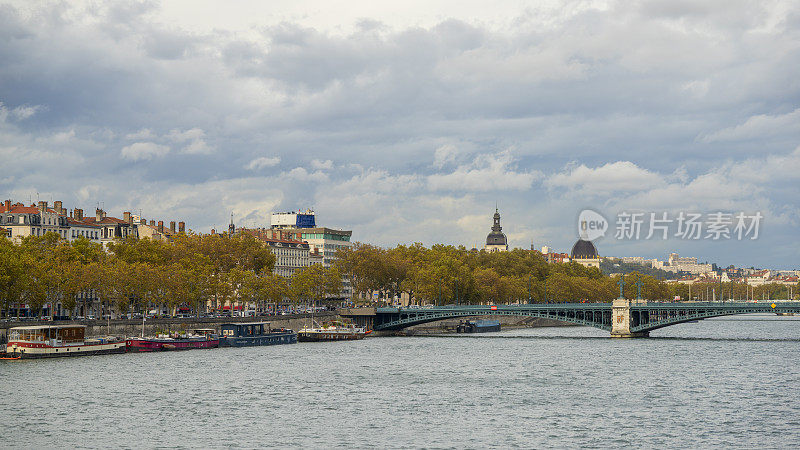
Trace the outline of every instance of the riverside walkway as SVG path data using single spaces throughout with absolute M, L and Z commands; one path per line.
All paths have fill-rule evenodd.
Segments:
M 658 302 L 639 300 L 616 299 L 611 303 L 557 303 L 501 305 L 456 305 L 425 307 L 389 307 L 340 310 L 340 315 L 350 317 L 374 330 L 398 330 L 412 326 L 445 319 L 474 316 L 514 316 L 544 318 L 594 327 L 610 332 L 612 337 L 647 337 L 650 331 L 671 325 L 714 317 L 743 314 L 762 313 L 800 313 L 800 302 L 775 301 L 763 302 Z

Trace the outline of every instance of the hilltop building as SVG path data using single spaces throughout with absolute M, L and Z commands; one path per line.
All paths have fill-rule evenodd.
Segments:
M 508 251 L 507 236 L 502 232 L 502 228 L 500 224 L 500 216 L 499 211 L 496 207 L 496 211 L 493 217 L 493 225 L 489 234 L 487 235 L 486 242 L 484 249 L 489 252 Z

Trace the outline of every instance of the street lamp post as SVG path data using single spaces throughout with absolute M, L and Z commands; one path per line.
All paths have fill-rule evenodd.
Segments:
M 544 282 L 544 299 L 545 303 L 549 303 L 547 296 L 547 278 L 545 275 Z
M 638 275 L 637 273 L 637 280 L 636 284 L 637 288 L 637 300 L 641 300 L 641 288 L 642 284 L 639 273 Z
M 529 275 L 528 286 L 528 304 L 532 304 L 531 289 L 532 275 Z

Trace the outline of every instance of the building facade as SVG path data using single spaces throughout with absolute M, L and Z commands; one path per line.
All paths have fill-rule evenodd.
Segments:
M 11 200 L 6 200 L 0 209 L 0 228 L 6 231 L 6 236 L 13 239 L 21 239 L 28 236 L 42 236 L 49 232 L 55 232 L 65 239 L 69 239 L 69 226 L 66 215 L 62 215 L 61 202 L 56 202 L 57 207 L 49 209 L 47 201 L 41 201 L 36 205 L 25 206 L 21 203 L 12 204 Z
M 139 239 L 138 225 L 134 223 L 130 212 L 122 213 L 125 219 L 121 219 L 109 216 L 104 210 L 97 208 L 94 216 L 85 217 L 82 209 L 74 209 L 69 221 L 70 225 L 75 227 L 77 231 L 81 231 L 88 232 L 94 242 L 99 242 L 105 249 L 108 244 L 117 239 Z M 78 233 L 76 233 L 75 239 L 77 239 Z
M 142 238 L 148 238 L 152 240 L 166 241 L 170 240 L 177 234 L 185 233 L 185 222 L 177 222 L 177 230 L 175 221 L 170 222 L 169 228 L 165 228 L 163 221 L 150 220 L 149 225 L 145 219 L 139 219 L 138 229 L 139 237 Z
M 288 278 L 292 276 L 296 270 L 305 268 L 311 266 L 310 245 L 302 240 L 299 233 L 278 229 L 254 229 L 240 228 L 237 232 L 250 234 L 266 244 L 275 257 L 275 265 L 273 271 L 277 275 Z

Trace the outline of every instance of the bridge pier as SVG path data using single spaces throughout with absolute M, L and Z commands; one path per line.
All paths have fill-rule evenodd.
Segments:
M 649 332 L 631 332 L 631 314 L 630 301 L 623 298 L 616 298 L 612 304 L 612 326 L 611 337 L 620 338 L 628 338 L 649 337 Z

